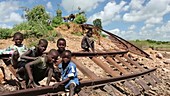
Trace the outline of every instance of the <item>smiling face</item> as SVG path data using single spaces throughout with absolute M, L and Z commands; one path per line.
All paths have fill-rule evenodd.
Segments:
M 59 40 L 57 43 L 58 51 L 63 52 L 64 51 L 66 46 L 66 42 L 63 40 Z
M 15 45 L 19 46 L 20 45 L 21 45 L 23 41 L 23 37 L 20 35 L 16 35 L 13 39 L 15 43 Z
M 59 54 L 58 54 L 57 50 L 53 49 L 51 49 L 48 54 L 47 57 L 47 63 L 51 63 L 49 64 L 55 63 L 58 59 Z
M 62 60 L 64 64 L 68 64 L 71 60 L 71 51 L 67 50 L 63 52 L 62 56 Z

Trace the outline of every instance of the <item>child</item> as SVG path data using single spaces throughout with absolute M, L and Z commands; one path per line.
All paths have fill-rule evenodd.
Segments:
M 62 56 L 60 55 L 64 52 L 62 51 L 65 51 L 66 44 L 66 40 L 63 38 L 59 38 L 57 41 L 57 47 L 58 49 L 57 50 L 60 56 Z
M 27 63 L 25 66 L 28 76 L 28 78 L 26 78 L 26 84 L 28 88 L 31 84 L 33 88 L 34 87 L 36 87 L 40 84 L 38 82 L 45 78 L 47 75 L 48 77 L 47 83 L 48 85 L 51 78 L 49 75 L 50 74 L 53 72 L 53 62 L 54 64 L 57 60 L 59 55 L 56 49 L 51 49 L 46 56 L 42 57 L 40 57 L 34 61 Z
M 12 45 L 6 49 L 2 50 L 0 50 L 0 55 L 9 54 L 10 54 L 12 58 L 11 59 L 12 62 L 10 63 L 12 63 L 14 68 L 17 68 L 17 64 L 19 60 L 20 62 L 20 58 L 19 58 L 22 54 L 28 50 L 28 48 L 24 45 L 22 43 L 24 39 L 24 37 L 22 33 L 18 32 L 16 32 L 13 37 L 13 41 L 16 43 L 13 45 Z
M 59 62 L 60 64 L 62 59 L 61 58 L 62 53 L 65 51 L 66 44 L 66 40 L 63 38 L 59 38 L 57 41 L 57 47 L 58 49 L 57 50 L 59 54 L 59 57 L 58 62 L 56 62 L 55 66 L 58 66 Z M 57 68 L 56 67 L 56 69 L 57 69 Z
M 92 37 L 92 30 L 89 29 L 87 33 L 86 32 L 86 36 L 84 36 L 81 42 L 81 48 L 85 50 L 83 51 L 89 51 L 87 52 L 91 51 L 88 49 L 90 48 L 93 53 L 94 51 L 94 41 L 89 37 Z
M 35 47 L 30 48 L 28 51 L 21 55 L 21 59 L 24 61 L 18 63 L 17 79 L 18 78 L 20 80 L 22 80 L 22 78 L 20 78 L 21 73 L 22 75 L 23 76 L 25 72 L 25 64 L 31 61 L 35 60 L 40 56 L 42 56 L 44 51 L 45 51 L 48 45 L 48 41 L 45 39 L 40 39 L 38 45 Z
M 56 88 L 62 84 L 66 85 L 65 86 L 66 91 L 68 89 L 70 90 L 69 95 L 69 96 L 73 96 L 75 92 L 74 91 L 76 86 L 79 85 L 79 81 L 77 75 L 76 65 L 72 62 L 71 61 L 71 54 L 72 54 L 70 50 L 65 50 L 62 55 L 62 64 L 61 62 L 58 66 L 61 73 L 62 79 L 62 81 L 56 84 L 54 84 L 54 88 Z

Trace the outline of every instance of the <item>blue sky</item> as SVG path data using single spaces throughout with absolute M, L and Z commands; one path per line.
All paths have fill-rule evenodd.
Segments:
M 96 18 L 100 18 L 102 20 L 103 28 L 104 29 L 117 35 L 125 39 L 130 40 L 135 40 L 137 39 L 142 40 L 149 39 L 163 41 L 170 41 L 170 0 L 0 0 L 0 27 L 7 28 L 12 28 L 13 24 L 18 24 L 24 21 L 24 19 L 20 16 L 25 13 L 24 12 L 21 7 L 27 7 L 31 9 L 32 8 L 37 5 L 44 5 L 46 9 L 46 10 L 50 15 L 52 17 L 56 15 L 56 11 L 59 7 L 63 12 L 62 16 L 66 16 L 72 13 L 74 13 L 78 12 L 78 7 L 80 7 L 82 11 L 85 11 L 88 19 L 88 24 L 92 24 L 92 21 L 96 19 Z

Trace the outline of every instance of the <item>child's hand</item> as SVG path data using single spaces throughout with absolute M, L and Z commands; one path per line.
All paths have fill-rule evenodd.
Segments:
M 34 60 L 38 59 L 40 57 L 34 57 Z
M 36 84 L 33 80 L 29 80 L 28 85 L 26 86 L 34 88 L 38 87 L 40 86 Z
M 60 84 L 61 83 L 57 83 L 53 85 L 53 89 L 58 88 L 58 87 Z

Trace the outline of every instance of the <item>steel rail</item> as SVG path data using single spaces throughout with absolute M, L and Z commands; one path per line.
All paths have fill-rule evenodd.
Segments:
M 74 52 L 73 51 L 72 56 L 79 57 L 87 57 L 100 56 L 113 56 L 119 54 L 124 54 L 128 52 L 129 51 L 119 51 L 115 52 Z
M 149 54 L 145 52 L 136 46 L 122 38 L 116 35 L 112 34 L 112 33 L 100 28 L 90 24 L 83 24 L 86 26 L 91 26 L 92 28 L 96 28 L 101 30 L 111 36 L 113 36 L 111 37 L 118 40 L 116 41 L 118 41 L 123 44 L 123 45 L 127 47 L 127 51 L 128 50 L 133 53 L 147 58 L 152 59 Z M 118 47 L 120 47 L 119 45 Z
M 47 86 L 43 87 L 31 88 L 29 89 L 21 90 L 9 92 L 0 93 L 1 95 L 2 96 L 32 96 L 44 94 L 49 93 L 55 93 L 61 91 L 65 90 L 64 89 L 64 86 L 59 86 L 59 87 L 54 89 L 53 86 Z M 139 73 L 135 73 L 128 75 L 124 75 L 116 77 L 109 78 L 103 79 L 93 80 L 83 81 L 79 82 L 81 83 L 79 87 L 83 87 L 87 86 L 85 87 L 91 86 L 103 84 L 113 82 L 111 83 L 123 80 L 129 79 L 140 76 L 147 74 L 156 70 L 156 68 L 152 68 L 154 69 L 150 69 Z

